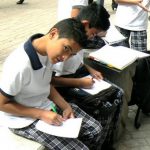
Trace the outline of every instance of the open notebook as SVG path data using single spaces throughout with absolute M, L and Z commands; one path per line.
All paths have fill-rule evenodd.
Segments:
M 72 119 L 67 119 L 66 122 L 65 120 L 61 126 L 57 126 L 46 123 L 44 121 L 40 120 L 37 122 L 36 127 L 39 130 L 43 132 L 47 133 L 51 135 L 62 137 L 71 138 L 77 138 L 81 127 L 82 119 L 83 118 L 70 118 Z
M 114 47 L 109 45 L 106 45 L 100 49 L 96 50 L 98 51 L 92 52 L 88 55 L 95 60 L 101 62 L 103 64 L 107 65 L 109 67 L 115 68 L 119 70 L 122 70 L 131 64 L 136 60 L 139 58 L 150 56 L 150 55 L 143 52 L 142 52 L 128 48 L 122 46 L 118 46 Z

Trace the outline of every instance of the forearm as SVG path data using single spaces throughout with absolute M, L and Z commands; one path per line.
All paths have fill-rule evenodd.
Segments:
M 83 65 L 86 67 L 90 74 L 92 72 L 93 68 L 85 64 Z
M 59 87 L 63 86 L 68 87 L 80 87 L 81 86 L 81 82 L 80 78 L 71 78 L 57 77 L 53 77 L 52 82 L 50 82 L 54 85 Z
M 57 91 L 52 85 L 51 88 L 51 92 L 49 93 L 51 93 L 49 97 L 50 101 L 51 100 L 58 106 L 63 110 L 64 110 L 68 107 L 70 107 L 70 104 L 64 100 L 64 99 Z
M 35 108 L 27 107 L 22 105 L 15 102 L 11 102 L 9 99 L 8 101 L 4 103 L 0 103 L 0 110 L 5 112 L 13 114 L 17 116 L 23 116 L 33 118 L 40 119 L 41 115 L 44 110 L 39 109 Z
M 115 0 L 116 3 L 125 4 L 137 5 L 141 2 L 143 1 L 141 0 Z

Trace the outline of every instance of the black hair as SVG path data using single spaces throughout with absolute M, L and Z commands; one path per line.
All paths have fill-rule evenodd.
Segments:
M 95 27 L 93 28 L 101 29 L 105 31 L 108 30 L 109 26 L 110 28 L 110 23 L 109 18 L 110 16 L 108 12 L 102 5 L 98 4 L 95 2 L 94 2 L 89 5 L 82 8 L 79 13 L 77 17 L 76 18 L 81 21 L 84 20 L 88 20 L 89 22 L 89 26 L 90 28 Z
M 57 28 L 59 33 L 59 38 L 63 38 L 72 39 L 76 42 L 82 47 L 84 47 L 82 48 L 86 47 L 87 43 L 87 38 L 84 26 L 83 25 L 81 22 L 82 21 L 77 20 L 73 18 L 67 18 L 69 19 L 65 19 L 61 21 L 60 21 L 53 26 L 50 30 L 49 32 L 50 32 L 52 28 Z

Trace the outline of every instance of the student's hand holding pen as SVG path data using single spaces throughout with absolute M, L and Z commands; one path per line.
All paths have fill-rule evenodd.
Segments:
M 92 87 L 95 82 L 93 77 L 84 77 L 86 78 L 82 78 L 78 79 L 80 80 L 80 87 L 85 88 L 92 88 Z
M 62 124 L 62 123 L 65 119 L 60 115 L 55 112 L 54 112 L 50 110 L 51 111 L 46 110 L 42 110 L 42 112 L 40 118 L 40 119 L 49 124 L 50 124 L 58 126 Z

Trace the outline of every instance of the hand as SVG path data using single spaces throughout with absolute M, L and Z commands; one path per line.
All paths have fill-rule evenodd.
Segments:
M 90 71 L 90 72 L 93 78 L 97 79 L 98 80 L 104 79 L 103 78 L 102 73 L 98 71 L 94 70 Z
M 93 78 L 94 78 L 98 80 L 104 79 L 103 78 L 102 73 L 96 70 L 91 67 L 86 65 L 86 67 Z M 92 59 L 92 57 L 89 58 Z
M 54 112 L 50 111 L 44 110 L 41 115 L 41 118 L 40 119 L 49 124 L 52 124 L 57 126 L 61 125 L 64 120 L 62 116 Z
M 92 88 L 92 87 L 95 82 L 93 79 L 94 78 L 88 77 L 84 78 L 80 78 L 79 81 L 80 79 L 80 87 L 85 88 Z
M 74 118 L 74 114 L 72 109 L 70 105 L 63 111 L 63 119 L 65 120 L 69 118 Z
M 139 8 L 140 7 L 145 11 L 150 12 L 150 10 L 140 2 L 141 3 L 138 3 Z

